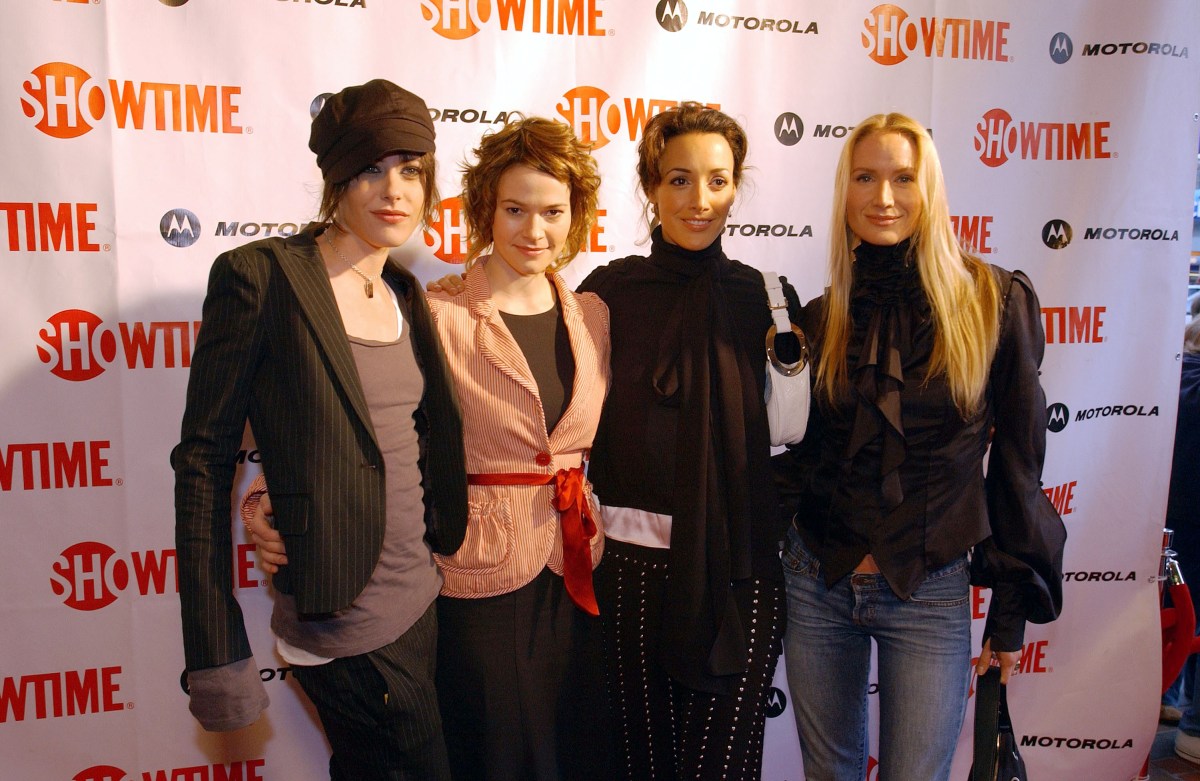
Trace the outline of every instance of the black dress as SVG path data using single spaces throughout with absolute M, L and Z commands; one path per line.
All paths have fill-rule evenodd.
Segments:
M 609 540 L 596 577 L 622 774 L 627 779 L 755 779 L 760 778 L 765 700 L 779 654 L 785 615 L 778 550 L 783 527 L 769 465 L 770 446 L 764 404 L 765 334 L 772 323 L 761 273 L 725 256 L 718 241 L 698 253 L 669 244 L 655 229 L 650 257 L 630 256 L 595 270 L 579 289 L 598 293 L 611 310 L 612 382 L 593 449 L 589 475 L 599 499 L 605 506 L 635 508 L 672 517 L 669 550 Z M 796 293 L 787 285 L 784 292 L 798 317 Z

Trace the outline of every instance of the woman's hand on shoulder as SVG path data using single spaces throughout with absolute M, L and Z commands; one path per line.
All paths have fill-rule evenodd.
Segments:
M 457 295 L 465 289 L 465 285 L 462 276 L 456 273 L 451 273 L 437 280 L 429 281 L 426 286 L 427 292 L 442 292 L 452 296 Z

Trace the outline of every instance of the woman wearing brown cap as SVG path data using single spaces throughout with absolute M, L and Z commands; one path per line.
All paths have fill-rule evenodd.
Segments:
M 484 137 L 464 171 L 462 200 L 469 248 L 466 277 L 454 293 L 435 293 L 428 299 L 462 405 L 470 489 L 470 517 L 466 538 L 456 554 L 436 556 L 444 581 L 438 605 L 438 690 L 453 776 L 464 781 L 550 781 L 610 778 L 595 592 L 591 575 L 603 549 L 603 530 L 583 465 L 592 444 L 609 381 L 608 310 L 596 295 L 573 293 L 558 273 L 583 249 L 595 217 L 600 180 L 593 157 L 566 124 L 532 116 L 515 121 Z M 288 560 L 289 547 L 251 505 L 243 511 L 256 534 L 262 566 L 268 571 Z
M 235 460 L 247 419 L 255 435 L 265 477 L 273 487 L 270 510 L 287 546 L 288 563 L 277 571 L 272 625 L 279 651 L 316 707 L 332 748 L 331 779 L 449 779 L 449 772 L 433 681 L 437 627 L 433 603 L 442 583 L 432 553 L 453 554 L 461 544 L 466 527 L 466 482 L 460 413 L 425 298 L 412 276 L 387 256 L 390 249 L 404 243 L 436 205 L 433 127 L 423 100 L 387 81 L 377 80 L 334 94 L 313 121 L 309 145 L 325 178 L 320 220 L 294 236 L 253 242 L 221 255 L 213 265 L 203 311 L 204 324 L 194 353 L 180 442 L 171 455 L 176 474 L 176 527 L 185 654 L 192 712 L 207 730 L 232 730 L 253 723 L 267 703 L 232 588 L 230 506 Z

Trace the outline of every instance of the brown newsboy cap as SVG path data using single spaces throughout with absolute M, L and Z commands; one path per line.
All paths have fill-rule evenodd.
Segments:
M 435 130 L 425 103 L 420 97 L 386 80 L 376 79 L 361 85 L 348 87 L 329 98 L 312 122 L 309 147 L 317 156 L 317 162 L 325 180 L 338 184 L 351 179 L 366 167 L 387 154 L 398 151 L 428 153 L 435 151 Z

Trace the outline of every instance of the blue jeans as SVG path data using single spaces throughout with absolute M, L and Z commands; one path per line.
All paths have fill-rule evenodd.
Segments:
M 806 778 L 810 781 L 861 781 L 866 777 L 868 756 L 867 704 L 872 638 L 877 645 L 880 732 L 879 778 L 888 781 L 943 781 L 948 777 L 966 707 L 971 651 L 968 566 L 965 557 L 931 573 L 908 601 L 901 601 L 880 574 L 849 574 L 827 588 L 818 565 L 793 527 L 789 532 L 783 559 L 788 605 L 788 621 L 784 644 L 787 675 L 799 734 Z

